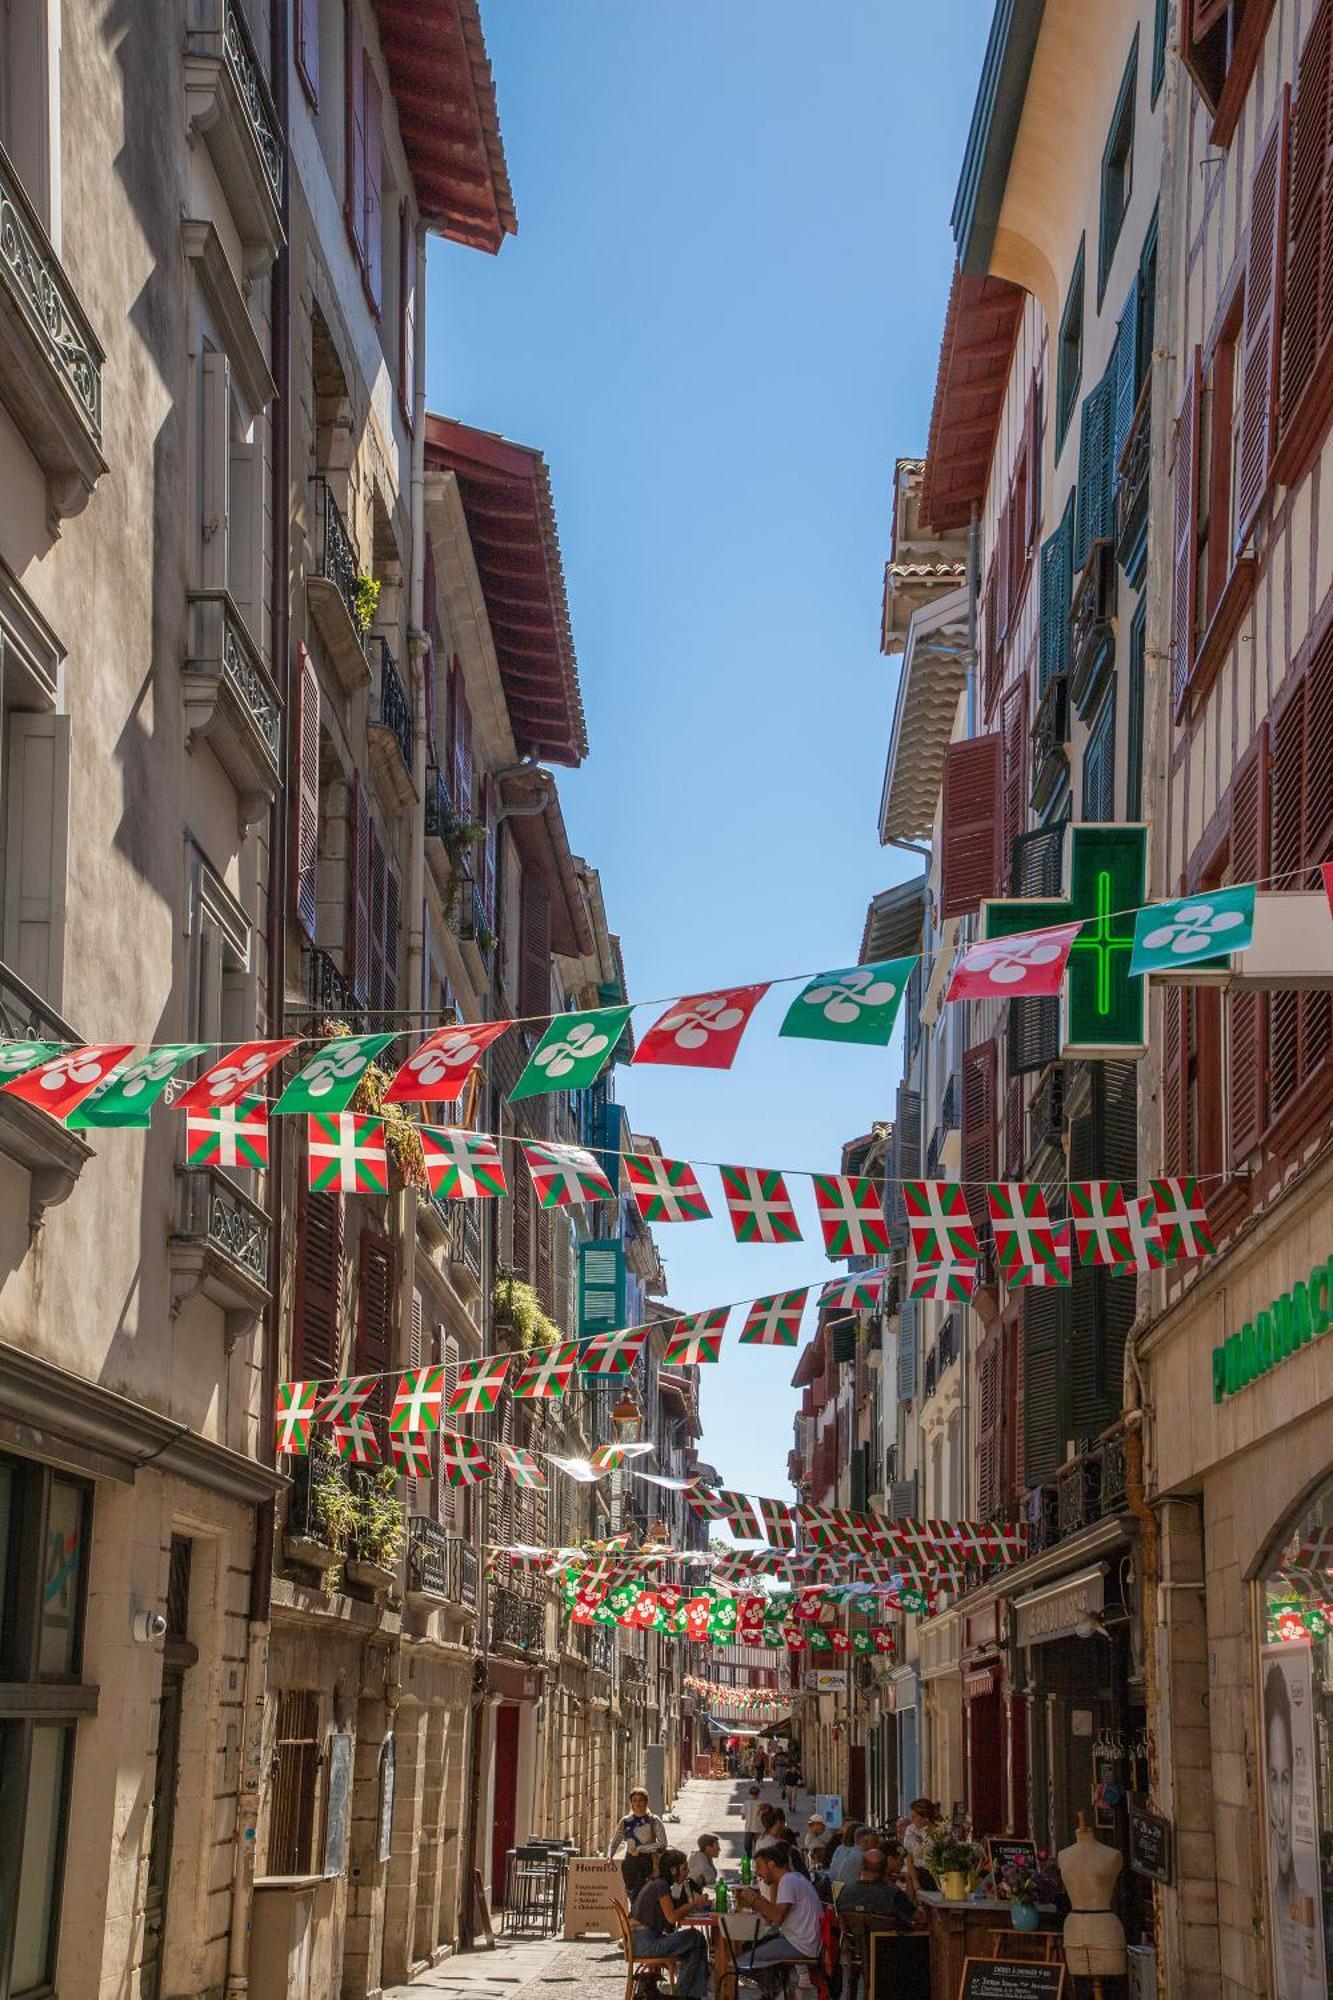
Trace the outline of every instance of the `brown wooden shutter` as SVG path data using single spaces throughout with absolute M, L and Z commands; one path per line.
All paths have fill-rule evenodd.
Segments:
M 985 716 L 989 720 L 999 693 L 1001 681 L 1002 655 L 996 619 L 997 595 L 997 561 L 993 558 L 982 598 L 983 693 L 983 707 Z
M 1162 1134 L 1162 1160 L 1165 1173 L 1173 1176 L 1188 1172 L 1190 1165 L 1187 1122 L 1188 1104 L 1185 1089 L 1184 1064 L 1187 1023 L 1187 994 L 1182 987 L 1168 986 L 1163 991 Z
M 941 912 L 945 919 L 973 913 L 982 899 L 999 895 L 1005 876 L 1003 849 L 1003 738 L 997 733 L 948 744 L 946 753 L 942 798 Z
M 297 684 L 297 711 L 294 725 L 297 732 L 299 773 L 293 799 L 292 857 L 291 874 L 294 913 L 308 939 L 314 942 L 317 920 L 317 883 L 320 797 L 319 780 L 320 698 L 318 675 L 305 645 L 300 645 Z
M 1020 1179 L 1023 1174 L 1025 1159 L 1024 1109 L 1024 1084 L 1021 1074 L 1009 1077 L 1006 1092 L 1004 1135 L 1004 1168 L 1006 1176 L 1012 1179 Z
M 304 88 L 312 103 L 317 106 L 319 93 L 319 0 L 296 0 L 295 13 L 295 52 L 298 71 Z
M 550 1013 L 550 896 L 546 882 L 534 870 L 525 870 L 521 881 L 520 904 L 520 950 L 518 976 L 518 1013 L 523 1019 L 534 1022 L 543 1019 Z
M 1201 354 L 1196 346 L 1188 363 L 1188 378 L 1176 423 L 1173 554 L 1174 578 L 1172 641 L 1173 699 L 1178 711 L 1188 686 L 1193 667 L 1196 631 L 1195 604 L 1197 581 L 1197 512 L 1200 448 Z
M 1236 991 L 1229 996 L 1228 1034 L 1229 1054 L 1229 1147 L 1231 1171 L 1236 1172 L 1259 1145 L 1266 1122 L 1266 995 Z M 1230 872 L 1233 882 L 1261 881 L 1267 874 L 1268 771 L 1267 766 L 1267 723 L 1261 724 L 1258 737 L 1237 770 L 1232 786 L 1230 848 Z
M 1202 41 L 1227 14 L 1233 0 L 1185 0 L 1189 15 L 1188 30 L 1190 39 L 1196 43 Z
M 398 1001 L 398 979 L 400 928 L 400 884 L 398 874 L 391 861 L 386 858 L 384 878 L 384 905 L 382 959 L 382 983 L 379 1004 L 384 1011 L 395 1011 Z
M 367 55 L 364 84 L 365 119 L 364 210 L 363 243 L 366 293 L 376 315 L 381 307 L 383 290 L 381 189 L 382 173 L 382 91 Z
M 535 1217 L 536 1273 L 535 1282 L 543 1311 L 550 1316 L 554 1309 L 552 1282 L 552 1232 L 557 1222 L 557 1214 L 539 1209 Z
M 351 944 L 344 969 L 361 1001 L 367 1001 L 370 993 L 371 949 L 371 818 L 366 791 L 358 772 L 353 781 L 351 878 L 349 883 Z
M 363 34 L 357 0 L 345 0 L 345 130 L 346 166 L 344 200 L 345 218 L 359 261 L 365 265 L 365 211 L 366 113 L 365 92 L 366 70 Z
M 984 1241 L 992 1236 L 986 1185 L 996 1179 L 997 1139 L 997 1055 L 995 1039 L 988 1039 L 964 1052 L 961 1071 L 962 1121 L 961 1148 L 961 1173 L 967 1205 L 979 1238 Z
M 342 1195 L 311 1191 L 303 1186 L 298 1193 L 297 1246 L 293 1316 L 292 1367 L 295 1380 L 333 1380 L 340 1372 L 340 1316 L 344 1207 Z
M 981 1521 L 989 1520 L 999 1507 L 999 1416 L 1002 1339 L 1001 1328 L 995 1327 L 986 1338 L 978 1354 L 977 1512 Z
M 1317 864 L 1333 855 L 1333 729 L 1333 627 L 1328 626 L 1300 675 L 1287 686 L 1270 719 L 1269 849 L 1268 870 L 1280 890 L 1318 887 Z M 1333 1027 L 1333 997 L 1326 993 L 1278 991 L 1269 998 L 1269 1042 L 1270 1112 L 1274 1118 L 1307 1096 L 1307 1087 L 1329 1058 Z M 1312 1123 L 1320 1112 L 1318 1099 L 1309 1099 Z
M 512 1263 L 515 1274 L 525 1282 L 532 1282 L 534 1261 L 533 1246 L 533 1212 L 535 1199 L 530 1176 L 525 1165 L 515 1176 L 511 1202 L 512 1236 Z
M 1236 502 L 1237 554 L 1248 539 L 1268 489 L 1276 433 L 1282 261 L 1284 254 L 1290 91 L 1284 91 L 1274 121 L 1260 152 L 1251 183 L 1249 235 L 1246 268 L 1240 420 Z
M 1007 634 L 1011 605 L 1010 553 L 1012 493 L 1002 505 L 997 524 L 994 561 L 997 581 L 996 617 L 998 635 L 1002 638 Z
M 1002 887 L 1010 882 L 1015 844 L 1025 829 L 1029 782 L 1028 693 L 1026 675 L 1022 675 L 1006 690 L 1001 727 L 1004 772 L 1003 780 Z
M 1286 272 L 1283 306 L 1282 372 L 1279 434 L 1286 446 L 1300 418 L 1302 433 L 1309 431 L 1301 405 L 1316 376 L 1330 325 L 1330 276 L 1326 235 L 1329 208 L 1330 64 L 1333 59 L 1333 0 L 1323 0 L 1313 19 L 1301 53 L 1293 122 L 1287 220 Z
M 387 931 L 387 857 L 377 823 L 371 817 L 368 830 L 369 876 L 369 960 L 366 998 L 374 1010 L 383 1007 L 386 978 L 385 946 Z
M 470 713 L 461 666 L 455 658 L 451 684 L 451 702 L 452 782 L 454 811 L 461 821 L 470 821 L 473 805 L 473 793 Z
M 377 1419 L 382 1451 L 386 1448 L 383 1432 L 389 1404 L 389 1384 L 386 1376 L 393 1363 L 394 1286 L 395 1282 L 394 1246 L 389 1239 L 369 1228 L 363 1228 L 360 1234 L 354 1372 L 380 1376 L 365 1408 Z

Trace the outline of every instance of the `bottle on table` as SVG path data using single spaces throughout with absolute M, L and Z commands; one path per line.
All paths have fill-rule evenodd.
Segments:
M 752 1880 L 752 1863 L 749 1854 L 742 1854 L 740 1868 L 742 1885 L 749 1886 Z
M 719 1878 L 716 1886 L 715 1901 L 715 1909 L 718 1914 L 726 1914 L 728 1907 L 727 1885 L 724 1879 Z

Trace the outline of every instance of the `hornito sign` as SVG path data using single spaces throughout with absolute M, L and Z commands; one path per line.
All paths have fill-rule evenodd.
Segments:
M 1212 1351 L 1213 1400 L 1216 1404 L 1247 1386 L 1333 1326 L 1333 1258 L 1327 1264 L 1316 1265 L 1306 1277 Z

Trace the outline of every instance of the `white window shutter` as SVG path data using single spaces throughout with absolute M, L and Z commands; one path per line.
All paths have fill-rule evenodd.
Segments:
M 230 425 L 230 367 L 226 355 L 206 347 L 201 355 L 201 389 L 197 459 L 198 465 L 200 519 L 199 581 L 203 589 L 222 589 L 228 586 L 227 557 L 229 537 Z
M 262 644 L 264 597 L 262 567 L 264 505 L 261 484 L 264 457 L 259 443 L 244 441 L 229 442 L 228 546 L 226 559 L 228 587 L 247 628 L 256 642 Z
M 13 712 L 8 719 L 7 798 L 4 898 L 4 960 L 27 985 L 59 1010 L 62 992 L 69 816 L 70 719 L 65 714 Z

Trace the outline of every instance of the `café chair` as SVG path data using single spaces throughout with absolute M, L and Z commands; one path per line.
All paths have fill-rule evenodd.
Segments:
M 735 1944 L 724 1921 L 719 1924 L 722 1971 L 717 1982 L 717 2000 L 737 2000 L 739 1984 L 760 1987 L 768 1976 L 780 1975 L 788 1989 L 790 1975 L 805 1969 L 816 1992 L 817 2000 L 830 2000 L 828 1977 L 822 1954 L 813 1958 L 782 1961 L 756 1967 L 747 1966 L 738 1958 Z
M 627 1911 L 617 1903 L 614 1908 L 626 1965 L 626 1980 L 624 2000 L 636 2000 L 636 1983 L 646 1975 L 657 1975 L 665 1973 L 669 1987 L 674 1992 L 680 1962 L 675 1957 L 639 1954 L 635 1949 L 632 1926 Z

